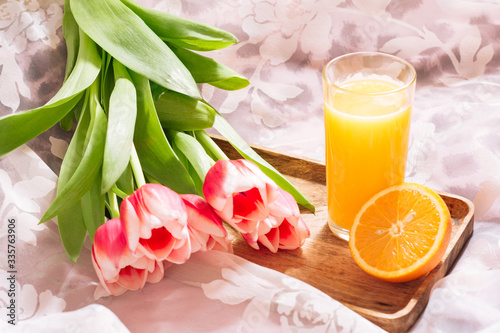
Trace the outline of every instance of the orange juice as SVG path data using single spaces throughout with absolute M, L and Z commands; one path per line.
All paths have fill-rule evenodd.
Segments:
M 407 90 L 403 89 L 403 84 L 376 74 L 365 78 L 360 78 L 342 83 L 336 91 L 325 97 L 324 113 L 325 121 L 328 205 L 330 229 L 336 226 L 349 230 L 358 211 L 369 198 L 384 188 L 404 181 L 405 168 L 409 137 L 411 106 Z

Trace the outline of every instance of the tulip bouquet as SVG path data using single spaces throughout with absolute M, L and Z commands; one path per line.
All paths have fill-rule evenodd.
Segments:
M 178 194 L 162 184 L 144 184 L 122 201 L 119 214 L 102 225 L 96 231 L 92 248 L 92 261 L 102 286 L 104 295 L 119 295 L 128 290 L 137 290 L 142 288 L 146 282 L 156 283 L 163 278 L 164 270 L 173 264 L 181 264 L 186 262 L 194 252 L 214 250 L 232 252 L 231 240 L 223 224 L 223 220 L 240 232 L 245 240 L 255 249 L 259 249 L 258 242 L 273 252 L 283 249 L 295 249 L 301 246 L 310 235 L 308 227 L 300 215 L 297 204 L 292 196 L 280 188 L 252 162 L 241 160 L 220 160 L 208 171 L 203 187 L 204 197 L 194 194 Z
M 93 243 L 92 256 L 98 275 L 109 293 L 116 294 L 160 279 L 167 264 L 186 262 L 192 252 L 215 249 L 232 251 L 222 220 L 239 231 L 252 247 L 257 248 L 259 243 L 273 251 L 301 246 L 309 231 L 298 213 L 297 203 L 314 211 L 314 206 L 290 182 L 246 144 L 217 111 L 200 94 L 197 84 L 209 84 L 221 89 L 232 90 L 240 89 L 249 84 L 248 80 L 222 64 L 199 53 L 224 48 L 238 41 L 233 35 L 220 29 L 147 8 L 131 0 L 64 0 L 63 32 L 67 48 L 67 59 L 64 83 L 55 96 L 43 107 L 0 117 L 0 156 L 8 153 L 58 123 L 65 130 L 75 130 L 60 169 L 56 197 L 42 218 L 41 223 L 57 217 L 59 233 L 68 257 L 76 262 L 87 234 Z M 242 160 L 230 161 L 205 131 L 213 127 L 242 155 Z

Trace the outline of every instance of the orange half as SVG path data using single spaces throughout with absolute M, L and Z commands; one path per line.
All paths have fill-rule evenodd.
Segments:
M 386 189 L 373 196 L 361 209 L 357 215 L 350 231 L 349 244 L 351 253 L 356 263 L 367 273 L 380 279 L 392 282 L 406 282 L 423 276 L 437 266 L 443 257 L 450 241 L 452 228 L 450 213 L 444 201 L 439 195 L 429 188 L 420 184 L 404 183 Z

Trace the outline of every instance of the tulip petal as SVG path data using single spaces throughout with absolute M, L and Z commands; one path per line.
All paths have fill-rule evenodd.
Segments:
M 295 229 L 290 224 L 286 219 L 285 221 L 280 227 L 280 247 L 283 248 L 289 249 L 293 249 L 298 247 L 300 243 L 298 242 L 299 238 Z
M 257 240 L 252 234 L 248 233 L 241 233 L 242 236 L 249 245 L 253 248 L 257 250 L 259 250 L 259 248 Z
M 235 223 L 232 221 L 228 221 L 229 224 L 239 232 L 242 233 L 248 233 L 252 232 L 256 230 L 259 224 L 259 221 L 255 220 L 248 220 L 244 219 L 237 223 Z
M 310 231 L 305 223 L 301 217 L 296 221 L 297 227 L 295 227 L 291 224 L 285 219 L 283 223 L 279 226 L 280 234 L 280 243 L 279 248 L 283 249 L 292 250 L 300 247 L 304 244 L 306 239 L 310 236 Z
M 205 177 L 205 180 L 203 184 L 203 194 L 212 207 L 216 210 L 221 212 L 227 210 L 227 206 L 232 203 L 232 188 L 228 190 L 224 189 L 231 185 L 222 186 L 222 184 L 230 184 L 233 182 L 229 178 L 231 174 L 227 169 L 235 169 L 227 160 L 219 160 L 210 168 Z M 231 204 L 230 210 L 232 211 L 232 206 Z M 221 218 L 226 219 L 226 216 Z
M 109 289 L 105 280 L 104 279 L 101 269 L 95 259 L 94 247 L 92 247 L 92 263 L 97 276 L 102 286 L 108 295 L 111 294 L 112 294 L 110 289 Z
M 210 235 L 206 233 L 198 231 L 190 226 L 188 226 L 190 233 L 191 250 L 193 254 L 194 253 L 200 251 L 206 251 L 207 249 L 207 244 L 210 240 Z
M 114 269 L 114 268 L 110 271 L 103 270 L 99 265 L 97 261 L 94 243 L 92 247 L 92 264 L 98 278 L 101 283 L 101 287 L 107 295 L 119 296 L 129 289 L 123 286 L 119 282 L 115 282 L 119 280 L 121 271 L 120 269 Z M 99 292 L 99 296 L 103 296 L 103 292 Z M 137 282 L 142 284 L 142 281 Z M 128 248 L 125 249 L 128 251 Z
M 300 216 L 300 212 L 297 204 L 295 200 L 292 195 L 285 191 L 279 188 L 279 194 L 275 201 L 269 204 L 269 208 L 270 214 L 276 217 Z
M 182 246 L 171 251 L 171 252 L 166 259 L 166 260 L 176 264 L 182 264 L 186 262 L 190 257 L 192 251 L 191 250 L 191 244 L 189 238 L 187 238 L 187 239 Z
M 121 262 L 125 256 L 127 258 L 132 255 L 128 250 L 127 241 L 119 218 L 109 220 L 98 228 L 94 236 L 93 251 L 93 258 L 99 266 L 100 271 L 102 271 L 103 277 L 105 280 L 109 280 L 117 274 L 119 270 Z
M 214 250 L 224 252 L 233 253 L 232 244 L 231 239 L 227 236 L 222 237 L 205 234 L 193 229 L 190 229 L 191 245 L 191 249 L 192 253 L 200 251 L 207 251 Z
M 161 227 L 162 228 L 152 229 L 151 232 L 151 237 L 148 239 L 141 238 L 139 242 L 141 246 L 142 253 L 151 259 L 159 260 L 163 260 L 170 254 L 173 249 L 175 245 L 176 239 L 172 237 L 171 233 L 165 228 Z
M 274 228 L 278 227 L 284 219 L 276 219 L 274 216 L 270 215 L 264 220 L 259 222 L 259 224 L 257 230 L 257 235 L 262 235 L 266 234 L 272 230 Z
M 205 197 L 212 207 L 218 212 L 222 219 L 228 222 L 233 219 L 237 219 L 246 215 L 245 211 L 257 215 L 247 218 L 263 219 L 268 214 L 267 207 L 269 194 L 273 199 L 277 194 L 278 186 L 268 177 L 253 163 L 242 158 L 241 160 L 218 160 L 207 173 L 203 187 L 203 192 Z M 249 191 L 253 200 L 243 205 L 241 203 L 246 200 L 241 195 Z M 242 209 L 239 213 L 233 214 L 233 209 Z M 232 201 L 235 196 L 240 196 L 236 199 L 238 203 Z M 252 204 L 255 202 L 259 204 Z
M 122 201 L 120 209 L 120 219 L 123 225 L 128 243 L 129 249 L 134 252 L 136 247 L 139 242 L 140 234 L 140 228 L 141 224 L 140 222 L 142 218 L 139 217 L 134 205 L 132 204 L 132 200 L 129 196 Z
M 187 219 L 187 214 L 185 210 L 184 204 L 181 198 L 178 194 L 167 187 L 157 184 L 146 184 L 139 189 L 142 189 L 143 207 L 150 215 L 159 219 L 161 226 L 165 226 L 172 234 L 176 238 L 181 238 Z M 150 228 L 157 228 L 160 226 L 153 224 Z
M 277 228 L 272 228 L 267 234 L 259 236 L 258 241 L 263 245 L 268 248 L 271 252 L 275 253 L 278 251 L 280 239 L 280 230 Z
M 119 295 L 128 290 L 137 290 L 143 288 L 146 282 L 158 282 L 164 277 L 164 268 L 170 265 L 156 259 L 167 259 L 171 262 L 180 263 L 187 261 L 191 252 L 186 210 L 183 202 L 178 194 L 161 186 L 150 187 L 145 185 L 124 200 L 121 208 L 122 218 L 109 220 L 96 230 L 92 250 L 92 262 L 102 287 L 103 292 L 113 295 Z M 169 198 L 163 201 L 165 204 L 164 211 L 160 210 L 160 202 L 165 198 Z M 132 252 L 128 237 L 135 243 Z M 153 216 L 152 211 L 158 214 Z M 175 235 L 181 236 L 176 239 Z
M 146 256 L 142 255 L 134 261 L 128 263 L 132 266 L 139 269 L 144 269 L 149 271 L 150 272 L 154 270 L 155 264 L 155 260 L 152 260 Z
M 230 253 L 234 253 L 231 239 L 227 237 L 219 237 L 215 236 L 213 237 L 214 241 L 209 247 L 207 244 L 207 250 L 211 250 Z
M 215 247 L 226 252 L 232 251 L 231 241 L 228 238 L 228 233 L 224 227 L 221 219 L 215 212 L 205 199 L 197 195 L 191 194 L 182 194 L 181 197 L 185 204 L 188 217 L 188 226 L 192 253 L 199 251 L 208 251 Z
M 126 266 L 120 270 L 119 277 L 117 283 L 121 286 L 129 290 L 138 290 L 144 287 L 147 277 L 147 271 L 143 269 L 138 269 L 134 267 L 130 266 Z
M 98 256 L 101 256 L 111 261 L 117 269 L 121 257 L 127 246 L 125 235 L 121 223 L 119 219 L 111 219 L 97 229 L 94 238 L 94 246 Z
M 162 280 L 164 276 L 164 266 L 162 262 L 155 261 L 155 263 L 153 271 L 150 271 L 147 278 L 147 282 L 152 283 L 156 283 Z
M 127 237 L 130 250 L 133 252 L 139 251 L 151 259 L 160 260 L 164 260 L 173 250 L 177 246 L 182 246 L 179 240 L 183 241 L 189 237 L 189 233 L 187 227 L 187 212 L 183 201 L 177 193 L 162 185 L 158 184 L 145 184 L 123 200 L 120 211 L 121 217 Z
M 233 199 L 233 216 L 236 218 L 241 218 L 255 220 L 261 220 L 267 217 L 269 214 L 265 200 L 262 196 L 261 191 L 257 188 L 252 188 L 244 192 L 241 192 L 234 194 Z
M 105 283 L 105 290 L 107 290 L 108 291 L 110 295 L 117 296 L 121 295 L 127 291 L 129 289 L 125 288 L 117 283 Z
M 221 218 L 214 212 L 212 208 L 205 199 L 197 195 L 191 194 L 184 194 L 180 196 L 184 201 L 186 208 L 188 219 L 188 225 L 195 229 L 208 234 L 223 237 L 228 234 L 223 226 Z

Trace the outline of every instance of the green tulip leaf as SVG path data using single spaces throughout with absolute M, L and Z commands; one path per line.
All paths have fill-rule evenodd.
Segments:
M 131 76 L 137 91 L 138 110 L 135 130 L 134 135 L 134 144 L 144 173 L 178 193 L 195 193 L 195 188 L 192 180 L 188 172 L 183 165 L 174 152 L 163 131 L 160 124 L 152 97 L 149 82 L 146 78 L 136 73 L 131 72 Z
M 183 132 L 176 131 L 172 130 L 168 130 L 167 133 L 168 136 L 173 145 L 178 148 L 187 159 L 196 172 L 199 178 L 204 181 L 206 174 L 210 168 L 214 163 L 213 159 L 208 156 L 205 150 L 201 144 L 192 136 Z
M 221 89 L 228 90 L 236 90 L 241 89 L 249 85 L 249 80 L 228 67 L 218 62 L 213 59 L 185 49 L 176 47 L 172 45 L 171 49 L 191 73 L 194 79 L 198 83 L 207 83 Z
M 81 29 L 110 55 L 128 68 L 169 89 L 185 94 L 194 98 L 201 98 L 195 82 L 190 73 L 165 43 L 129 8 L 119 0 L 71 0 L 71 8 L 74 17 Z
M 238 41 L 234 35 L 224 30 L 166 13 L 145 7 L 132 0 L 122 0 L 123 3 L 133 11 L 160 37 L 164 40 L 182 47 L 198 51 L 207 51 L 221 49 L 237 42 Z
M 129 195 L 133 193 L 136 187 L 135 187 L 132 169 L 130 165 L 131 164 L 128 164 L 124 171 L 117 181 L 115 185 L 112 189 L 117 190 L 126 195 Z M 119 195 L 122 199 L 125 195 Z
M 77 58 L 79 46 L 79 28 L 75 20 L 71 11 L 70 4 L 69 0 L 64 1 L 63 28 L 63 36 L 65 40 L 67 53 L 67 58 L 65 72 L 65 81 L 69 76 L 74 67 Z
M 87 234 L 86 226 L 84 220 L 81 202 L 77 202 L 67 209 L 59 213 L 57 219 L 59 234 L 64 248 L 68 257 L 74 262 L 76 262 L 81 252 L 81 250 Z
M 101 182 L 102 178 L 99 173 L 98 174 L 90 190 L 85 194 L 81 200 L 82 213 L 85 226 L 90 238 L 92 242 L 96 231 L 105 221 L 105 198 L 101 191 Z
M 89 87 L 95 80 L 100 70 L 101 61 L 95 43 L 80 31 L 80 44 L 78 56 L 74 67 L 69 76 L 60 89 L 56 94 L 46 105 L 39 108 L 23 112 L 11 114 L 0 118 L 0 156 L 2 156 L 44 132 L 50 128 L 63 118 L 78 102 L 83 95 L 83 91 Z
M 99 88 L 96 81 L 90 88 L 88 107 L 84 111 L 90 112 L 90 121 L 88 131 L 83 144 L 84 150 L 79 153 L 83 154 L 80 161 L 71 176 L 63 180 L 64 185 L 60 191 L 58 190 L 56 197 L 43 216 L 40 222 L 45 222 L 76 203 L 88 192 L 93 185 L 96 177 L 101 169 L 107 125 L 107 121 L 106 116 L 100 105 L 97 92 Z
M 82 100 L 80 116 L 78 120 L 76 129 L 66 151 L 59 173 L 57 190 L 60 192 L 71 178 L 80 164 L 82 160 L 86 147 L 87 137 L 89 131 L 90 119 L 90 112 L 88 109 L 88 103 L 89 97 L 87 92 Z
M 115 85 L 109 100 L 108 123 L 103 162 L 103 168 L 102 193 L 106 192 L 113 186 L 124 171 L 129 163 L 133 143 L 134 131 L 137 114 L 137 95 L 134 84 L 131 79 L 126 68 L 114 58 L 113 65 L 115 80 Z
M 201 100 L 194 99 L 188 96 L 167 90 L 161 94 L 155 103 L 156 111 L 161 124 L 163 127 L 180 131 L 187 131 L 204 129 L 213 127 L 216 112 L 213 107 Z

